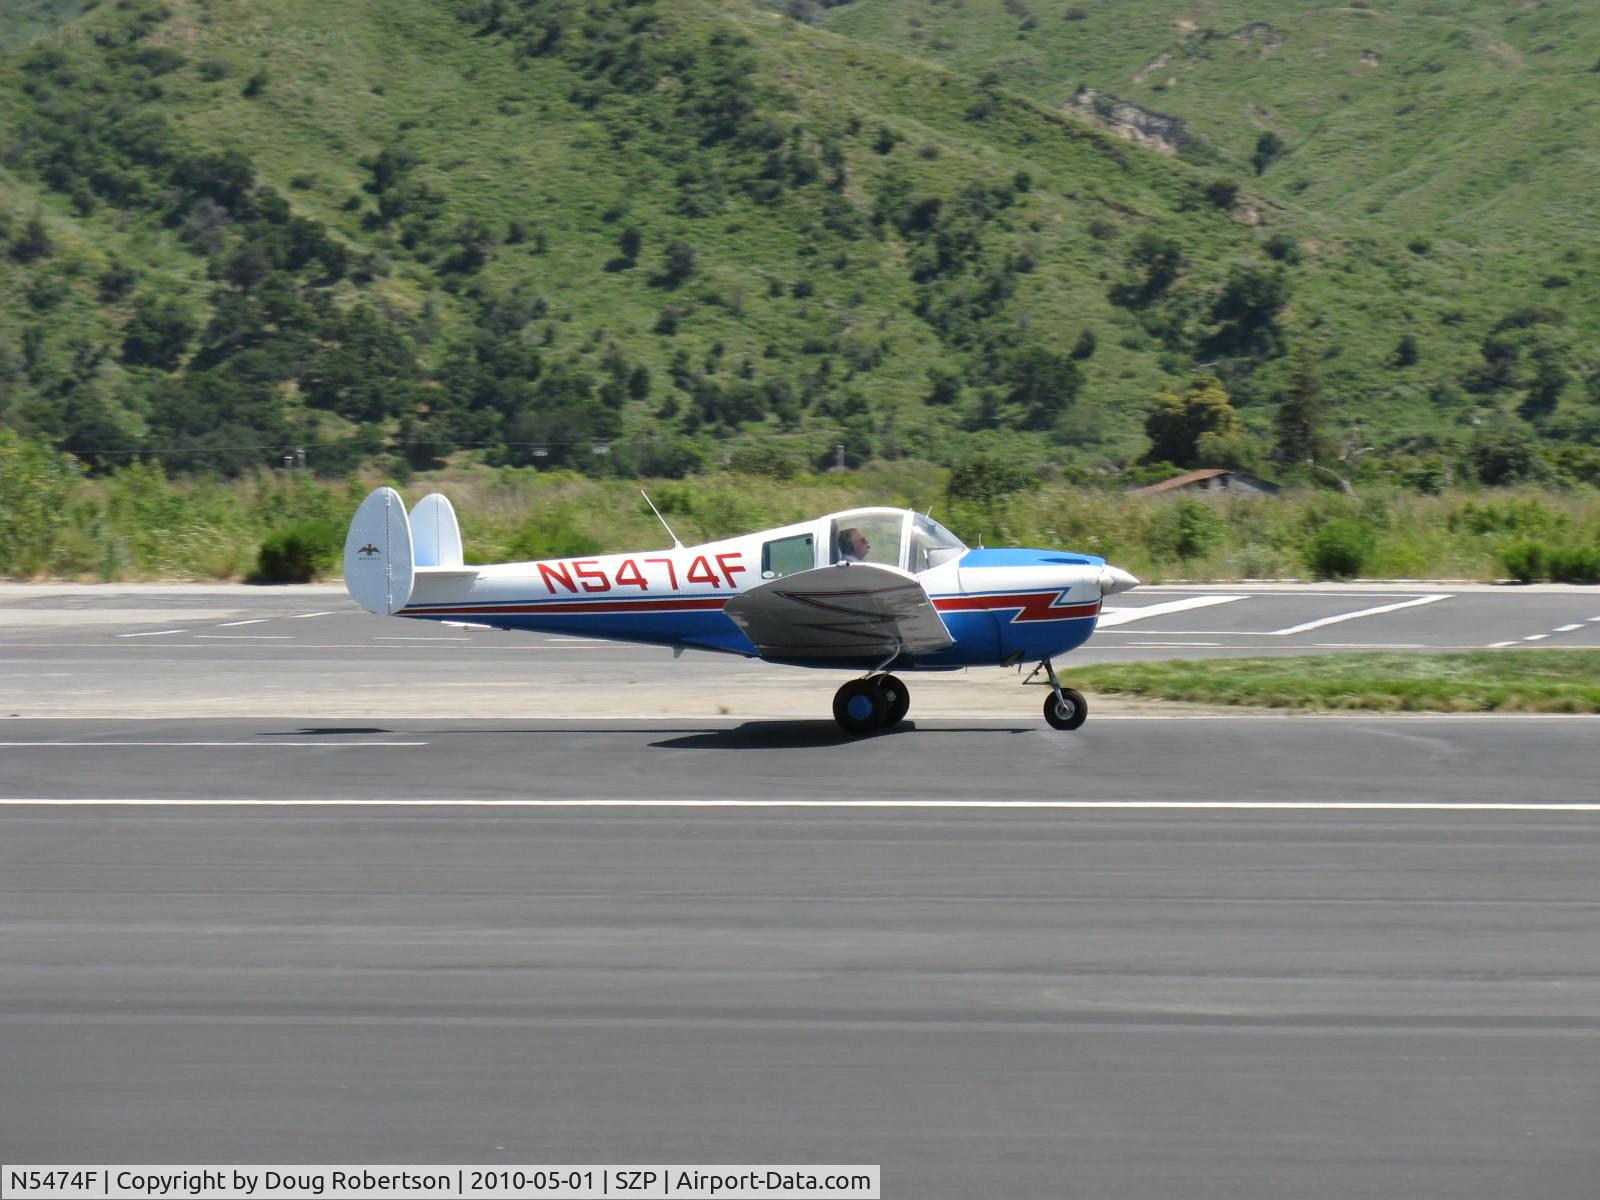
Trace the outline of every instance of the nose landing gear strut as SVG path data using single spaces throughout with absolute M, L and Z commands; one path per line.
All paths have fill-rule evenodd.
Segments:
M 1043 709 L 1046 722 L 1057 730 L 1070 731 L 1077 729 L 1085 722 L 1088 713 L 1086 701 L 1082 694 L 1074 689 L 1062 687 L 1051 659 L 1044 659 L 1041 664 L 1047 672 L 1051 683 L 1051 693 L 1045 697 Z

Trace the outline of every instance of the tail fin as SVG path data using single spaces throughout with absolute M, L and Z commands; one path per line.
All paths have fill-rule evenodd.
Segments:
M 360 505 L 351 523 L 344 550 L 344 576 L 349 594 L 367 610 L 382 615 L 392 614 L 405 606 L 411 595 L 415 577 L 412 530 L 402 498 L 393 488 L 376 489 Z
M 409 516 L 414 542 L 414 556 L 416 567 L 435 567 L 458 568 L 463 566 L 463 550 L 459 525 L 450 501 L 443 494 L 433 493 L 426 496 L 414 507 Z

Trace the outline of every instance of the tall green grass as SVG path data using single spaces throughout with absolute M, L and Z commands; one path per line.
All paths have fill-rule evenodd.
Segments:
M 1454 492 L 1433 496 L 1369 489 L 1356 499 L 1322 491 L 1200 500 L 1193 497 L 1133 498 L 1117 490 L 1054 481 L 977 499 L 949 495 L 950 473 L 923 462 L 878 463 L 840 475 L 803 475 L 784 480 L 733 471 L 654 483 L 595 479 L 564 471 L 478 467 L 419 475 L 402 489 L 409 504 L 435 489 L 449 495 L 461 518 L 468 561 L 491 562 L 663 546 L 670 541 L 639 493 L 643 485 L 680 539 L 692 543 L 763 529 L 858 505 L 884 504 L 930 510 L 971 544 L 1072 549 L 1101 555 L 1148 581 L 1312 577 L 1316 546 L 1356 535 L 1363 550 L 1358 573 L 1373 578 L 1537 579 L 1544 564 L 1566 579 L 1600 547 L 1600 495 L 1531 490 Z M 262 544 L 272 541 L 281 552 L 290 533 L 306 543 L 313 573 L 337 573 L 337 540 L 362 496 L 385 480 L 376 474 L 328 484 L 301 472 L 267 472 L 232 482 L 168 477 L 158 466 L 138 465 L 90 479 L 65 454 L 0 431 L 0 577 L 102 580 L 226 580 L 262 576 Z M 1328 575 L 1350 574 L 1337 554 Z

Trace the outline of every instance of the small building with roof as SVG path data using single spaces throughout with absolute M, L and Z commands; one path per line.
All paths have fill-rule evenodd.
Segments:
M 1184 473 L 1148 486 L 1131 489 L 1129 494 L 1137 496 L 1184 492 L 1249 495 L 1256 494 L 1275 494 L 1280 490 L 1278 485 L 1243 472 L 1231 469 L 1201 469 Z

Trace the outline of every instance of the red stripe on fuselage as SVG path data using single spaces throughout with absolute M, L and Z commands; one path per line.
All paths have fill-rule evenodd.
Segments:
M 696 597 L 671 600 L 649 599 L 618 601 L 593 600 L 512 605 L 462 607 L 421 607 L 403 609 L 399 615 L 476 615 L 553 613 L 558 614 L 629 613 L 646 613 L 709 610 L 720 610 L 727 604 L 727 597 Z
M 1054 621 L 1095 617 L 1100 610 L 1100 602 L 1084 604 L 1057 606 L 1061 593 L 1023 593 L 1014 594 L 943 597 L 932 601 L 939 612 L 951 612 L 1018 609 L 1012 623 L 1023 622 Z
M 551 613 L 561 615 L 582 614 L 676 612 L 683 611 L 721 611 L 730 597 L 707 596 L 671 599 L 599 600 L 580 600 L 526 604 L 406 608 L 396 615 L 424 615 L 437 616 Z M 1021 593 L 1009 594 L 942 597 L 931 600 L 939 612 L 1017 610 L 1012 622 L 1056 621 L 1094 617 L 1100 610 L 1100 603 L 1056 606 L 1061 593 Z

